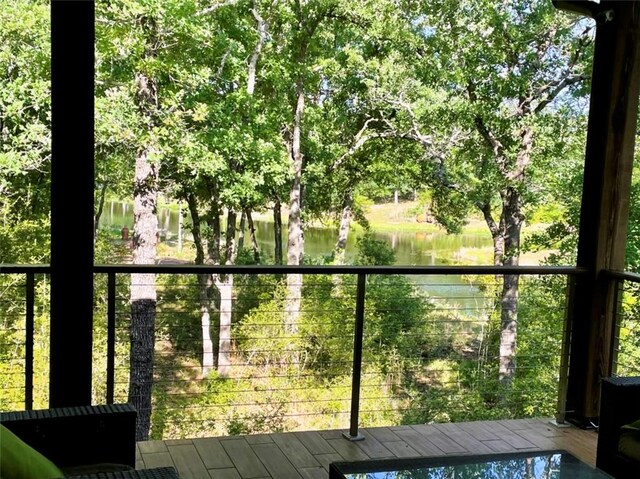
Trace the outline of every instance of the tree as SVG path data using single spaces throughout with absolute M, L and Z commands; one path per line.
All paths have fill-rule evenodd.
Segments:
M 427 70 L 418 63 L 408 67 L 414 74 L 393 89 L 382 89 L 381 93 L 397 111 L 393 119 L 383 118 L 373 125 L 378 128 L 376 134 L 414 142 L 422 146 L 428 166 L 424 180 L 433 190 L 433 205 L 435 218 L 450 230 L 456 230 L 469 211 L 475 210 L 482 215 L 493 238 L 495 265 L 518 265 L 521 246 L 521 233 L 527 210 L 540 199 L 550 159 L 563 157 L 563 143 L 552 140 L 557 131 L 550 131 L 549 125 L 562 126 L 575 106 L 575 99 L 585 94 L 584 83 L 589 78 L 588 63 L 592 40 L 592 24 L 558 13 L 548 1 L 519 1 L 501 4 L 478 0 L 455 2 L 445 1 L 432 3 L 415 25 L 417 34 L 423 38 L 422 53 L 431 59 Z M 504 275 L 500 298 L 501 306 L 500 377 L 505 384 L 509 384 L 515 372 L 514 362 L 517 332 L 518 275 Z M 436 121 L 449 126 L 445 129 L 438 127 Z
M 0 23 L 2 27 L 0 34 L 0 212 L 3 226 L 10 228 L 24 222 L 43 220 L 43 227 L 48 228 L 48 216 L 50 205 L 49 167 L 51 156 L 50 114 L 51 110 L 50 79 L 50 29 L 48 2 L 20 0 L 4 4 L 0 12 Z M 46 261 L 49 254 L 43 251 L 39 262 Z
M 97 30 L 99 59 L 101 77 L 107 85 L 104 91 L 112 106 L 121 107 L 128 102 L 117 101 L 123 96 L 137 107 L 137 114 L 127 116 L 127 111 L 119 116 L 129 119 L 129 152 L 134 158 L 133 198 L 134 202 L 133 247 L 133 264 L 155 264 L 158 230 L 156 211 L 161 153 L 158 134 L 161 123 L 160 81 L 156 69 L 158 52 L 163 48 L 165 40 L 162 35 L 162 10 L 150 5 L 143 6 L 128 0 L 106 4 L 97 13 L 97 24 L 103 28 Z M 155 317 L 156 297 L 155 274 L 131 274 L 130 300 L 131 304 L 131 331 L 129 401 L 138 410 L 136 430 L 136 440 L 146 440 L 149 436 L 152 406 L 151 401 L 155 340 Z

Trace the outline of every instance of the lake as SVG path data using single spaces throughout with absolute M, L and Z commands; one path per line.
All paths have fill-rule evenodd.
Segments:
M 424 232 L 378 231 L 374 233 L 376 239 L 385 241 L 391 245 L 395 252 L 397 265 L 437 265 L 450 264 L 456 261 L 463 261 L 467 264 L 478 264 L 472 262 L 476 257 L 474 251 L 491 249 L 492 243 L 489 233 L 450 235 L 443 232 Z M 442 298 L 459 305 L 462 310 L 473 310 L 483 305 L 482 292 L 459 276 L 417 275 L 408 277 L 432 296 Z M 337 234 L 334 228 L 309 227 L 305 228 L 305 256 L 316 257 L 330 254 L 335 244 Z M 133 225 L 133 213 L 131 204 L 116 202 L 106 203 L 101 220 L 101 226 L 108 226 L 119 229 L 126 225 L 131 231 Z M 179 213 L 166 208 L 159 208 L 158 220 L 164 240 L 177 245 L 179 223 Z M 274 239 L 273 223 L 266 221 L 255 220 L 256 236 L 260 249 L 273 258 Z M 357 233 L 351 232 L 347 246 L 347 256 L 353 256 L 356 252 Z M 283 234 L 283 244 L 286 249 L 286 223 Z
M 426 227 L 424 232 L 374 231 L 376 239 L 386 241 L 395 251 L 397 265 L 441 265 L 476 257 L 472 252 L 482 250 L 486 251 L 493 246 L 489 233 L 449 235 L 444 232 L 427 232 Z M 335 244 L 337 235 L 335 228 L 321 227 L 305 227 L 305 256 L 317 257 L 330 254 Z M 118 202 L 111 202 L 106 204 L 101 220 L 101 226 L 108 226 L 119 229 L 126 225 L 131 231 L 133 225 L 133 214 L 131 205 Z M 158 218 L 163 237 L 167 242 L 177 242 L 179 228 L 178 213 L 167 208 L 160 208 Z M 273 256 L 274 240 L 272 222 L 255 220 L 256 237 L 262 250 Z M 347 255 L 355 255 L 357 233 L 351 232 L 347 246 Z M 283 226 L 283 244 L 286 245 L 286 222 Z M 467 260 L 466 264 L 478 264 Z

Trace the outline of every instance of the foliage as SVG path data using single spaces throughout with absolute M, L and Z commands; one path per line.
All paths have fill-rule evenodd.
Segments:
M 459 231 L 473 212 L 484 217 L 546 222 L 550 227 L 528 239 L 527 247 L 556 248 L 552 264 L 574 264 L 579 218 L 582 161 L 592 24 L 557 13 L 550 2 L 522 0 L 498 3 L 482 0 L 418 2 L 321 0 L 220 2 L 210 8 L 195 0 L 118 0 L 96 3 L 96 207 L 105 194 L 125 199 L 132 192 L 134 159 L 143 146 L 152 144 L 164 196 L 193 204 L 193 212 L 202 216 L 202 245 L 214 263 L 214 248 L 230 239 L 214 229 L 223 211 L 269 210 L 291 194 L 293 133 L 299 128 L 303 221 L 335 219 L 347 205 L 366 232 L 357 240 L 357 265 L 393 265 L 394 250 L 368 231 L 363 212 L 374 200 L 420 193 L 421 203 L 447 231 Z M 236 275 L 234 284 L 233 355 L 240 378 L 197 377 L 202 342 L 197 278 L 165 275 L 158 278 L 157 369 L 153 437 L 208 433 L 239 434 L 300 428 L 292 416 L 324 416 L 305 422 L 310 427 L 342 427 L 349 401 L 356 288 L 355 278 L 315 275 L 304 282 L 300 320 L 294 333 L 283 330 L 287 290 L 277 275 Z M 494 353 L 501 319 L 496 314 L 471 318 L 437 305 L 402 276 L 371 275 L 367 279 L 365 322 L 362 421 L 374 425 L 388 421 L 417 422 L 546 415 L 553 413 L 563 312 L 564 284 L 542 278 L 528 281 L 521 292 L 517 362 L 521 366 L 510 390 L 499 389 Z M 13 0 L 0 10 L 0 263 L 44 263 L 49 255 L 50 69 L 47 1 Z M 21 282 L 2 276 L 1 374 L 13 372 L 5 358 L 22 354 L 18 300 Z M 94 352 L 95 401 L 105 398 L 107 281 L 97 277 Z M 129 329 L 127 275 L 120 276 L 117 288 L 117 397 L 126 398 Z M 46 280 L 38 280 L 36 363 L 46 370 Z M 633 271 L 640 267 L 638 183 L 634 178 L 627 261 Z M 95 262 L 120 262 L 130 254 L 126 245 L 97 233 Z M 136 107 L 140 75 L 154 79 L 158 101 L 147 116 Z M 634 328 L 626 323 L 622 331 L 631 358 L 638 347 Z M 0 405 L 14 404 L 21 384 L 13 378 Z M 242 248 L 235 259 L 236 264 L 254 264 L 253 253 Z M 511 217 L 503 204 L 508 193 L 515 199 Z M 636 314 L 635 295 L 627 294 L 625 305 Z M 519 236 L 506 256 L 518 257 Z M 327 264 L 326 258 L 305 258 L 306 264 Z M 270 262 L 275 252 L 262 251 L 262 263 Z M 211 308 L 214 325 L 220 322 L 219 310 Z M 149 39 L 149 22 L 154 23 L 156 35 Z M 292 405 L 286 394 L 292 389 L 297 397 Z
M 354 264 L 365 265 L 378 265 L 382 266 L 387 265 L 391 265 L 395 263 L 395 254 L 392 248 L 386 242 L 375 239 L 371 231 L 365 231 L 364 235 L 358 238 L 357 242 L 358 254 Z
M 18 0 L 4 3 L 0 12 L 0 98 L 0 212 L 5 226 L 18 222 L 32 220 L 36 222 L 43 221 L 42 228 L 49 211 L 49 166 L 51 150 L 50 131 L 50 107 L 51 99 L 49 82 L 50 70 L 49 7 L 46 1 Z

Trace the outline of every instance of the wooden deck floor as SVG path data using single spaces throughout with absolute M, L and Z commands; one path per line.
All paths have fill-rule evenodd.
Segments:
M 464 423 L 365 428 L 360 431 L 366 438 L 362 441 L 352 442 L 344 438 L 339 430 L 300 432 L 226 437 L 138 442 L 137 468 L 148 468 L 174 465 L 182 479 L 259 479 L 266 478 L 289 479 L 328 479 L 328 464 L 334 461 L 397 457 L 481 454 L 536 450 L 565 449 L 585 462 L 594 466 L 597 434 L 594 430 L 583 430 L 572 426 L 559 428 L 550 423 L 549 419 L 527 419 L 523 420 L 483 421 Z

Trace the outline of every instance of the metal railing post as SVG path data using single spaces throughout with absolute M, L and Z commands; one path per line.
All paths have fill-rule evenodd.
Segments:
M 573 293 L 577 279 L 575 276 L 568 276 L 567 287 L 565 311 L 563 322 L 561 351 L 559 377 L 558 394 L 554 424 L 559 425 L 565 425 L 567 392 L 569 367 L 569 353 L 571 345 L 571 322 L 568 315 L 572 308 L 570 303 L 574 300 Z
M 107 383 L 106 400 L 107 404 L 114 404 L 115 375 L 115 352 L 116 308 L 116 273 L 112 271 L 108 273 L 107 296 Z
M 25 410 L 33 410 L 33 387 L 34 365 L 34 327 L 35 329 L 34 318 L 35 286 L 34 272 L 26 272 L 26 285 L 25 298 L 26 302 L 25 321 Z
M 350 426 L 349 434 L 343 433 L 344 437 L 352 441 L 364 440 L 364 436 L 358 433 L 360 390 L 362 367 L 363 334 L 364 326 L 365 296 L 366 282 L 366 274 L 360 273 L 358 276 L 356 298 L 354 338 L 353 363 L 352 386 L 351 403 Z

